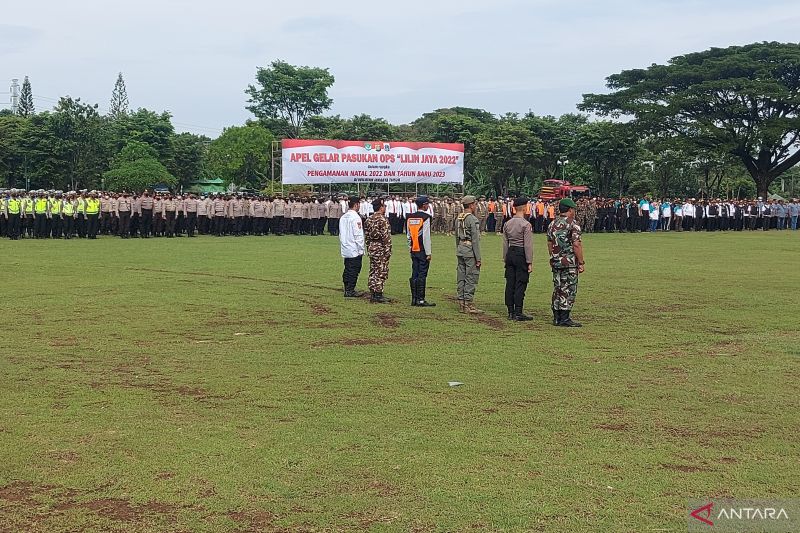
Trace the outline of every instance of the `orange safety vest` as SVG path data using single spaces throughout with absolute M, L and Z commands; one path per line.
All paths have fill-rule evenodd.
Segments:
M 544 214 L 544 203 L 540 202 L 536 202 L 536 210 L 537 216 L 543 216 Z
M 411 252 L 421 252 L 423 244 L 422 241 L 424 223 L 428 217 L 421 215 L 412 215 L 407 220 L 407 225 L 408 233 L 411 243 Z
M 548 217 L 550 219 L 554 219 L 555 210 L 553 205 L 549 205 L 547 209 Z

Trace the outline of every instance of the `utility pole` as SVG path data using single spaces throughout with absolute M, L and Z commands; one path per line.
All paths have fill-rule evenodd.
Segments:
M 11 85 L 10 89 L 11 95 L 11 110 L 14 115 L 18 113 L 20 93 L 19 79 L 15 78 L 11 80 Z

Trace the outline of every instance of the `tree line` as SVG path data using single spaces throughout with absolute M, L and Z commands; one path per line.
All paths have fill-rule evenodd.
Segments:
M 226 128 L 217 139 L 175 131 L 170 113 L 139 108 L 131 111 L 122 73 L 118 76 L 107 114 L 77 98 L 62 97 L 52 110 L 35 112 L 30 80 L 25 79 L 17 112 L 0 111 L 0 184 L 13 187 L 69 189 L 92 188 L 139 190 L 157 183 L 180 189 L 199 179 L 217 178 L 240 187 L 261 188 L 269 182 L 273 140 L 288 137 L 363 140 L 454 142 L 465 144 L 465 190 L 475 194 L 535 193 L 545 179 L 565 179 L 590 186 L 595 194 L 607 197 L 631 195 L 737 197 L 763 195 L 800 184 L 800 44 L 756 43 L 688 54 L 671 59 L 667 64 L 625 71 L 607 77 L 607 94 L 585 94 L 577 112 L 557 117 L 511 113 L 498 116 L 481 109 L 458 107 L 433 110 L 408 124 L 398 125 L 363 113 L 349 118 L 325 114 L 334 103 L 327 93 L 336 81 L 328 69 L 292 65 L 279 60 L 257 70 L 254 84 L 247 87 L 248 107 L 255 117 L 244 125 Z

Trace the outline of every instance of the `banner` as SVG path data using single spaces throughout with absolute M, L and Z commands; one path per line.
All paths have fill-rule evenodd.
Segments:
M 367 141 L 342 141 L 283 139 L 282 144 L 282 180 L 284 184 L 369 183 L 463 184 L 464 164 L 464 144 Z

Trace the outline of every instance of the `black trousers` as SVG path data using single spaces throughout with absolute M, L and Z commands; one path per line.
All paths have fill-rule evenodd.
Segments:
M 213 220 L 213 233 L 217 236 L 221 236 L 224 234 L 226 221 L 225 217 L 220 215 L 221 216 L 215 216 Z
M 339 218 L 328 218 L 328 233 L 333 236 L 338 236 L 339 232 Z
M 505 277 L 506 281 L 505 292 L 505 303 L 510 312 L 515 309 L 518 314 L 522 312 L 526 289 L 529 282 L 529 277 L 528 266 L 526 260 L 524 248 L 513 246 L 508 249 L 505 264 Z
M 119 214 L 118 229 L 118 233 L 120 237 L 124 238 L 128 238 L 130 231 L 130 227 L 131 213 L 128 211 L 120 211 Z
M 363 255 L 360 255 L 354 258 L 344 258 L 344 269 L 342 277 L 344 287 L 346 291 L 351 291 L 355 289 L 360 272 L 361 272 L 362 266 Z
M 70 239 L 73 237 L 74 231 L 75 218 L 72 216 L 65 216 L 63 219 L 63 234 L 65 239 Z
M 187 212 L 185 220 L 185 228 L 188 236 L 193 238 L 194 234 L 197 221 L 197 212 Z
M 46 238 L 46 229 L 47 215 L 44 213 L 38 214 L 38 212 L 35 216 L 35 225 L 34 234 L 36 238 Z
M 99 228 L 99 214 L 86 214 L 86 232 L 87 236 L 91 239 L 95 239 L 97 235 Z
M 61 215 L 60 214 L 56 215 L 53 215 L 51 219 L 51 233 L 52 238 L 56 239 L 61 237 L 62 227 L 62 222 Z
M 81 238 L 85 238 L 87 230 L 86 217 L 84 213 L 77 213 L 75 220 L 75 226 L 77 234 Z
M 284 231 L 284 216 L 274 216 L 272 220 L 272 229 L 274 234 L 279 235 L 283 235 Z
M 20 225 L 21 219 L 20 214 L 8 214 L 7 234 L 10 239 L 15 240 L 19 238 L 20 232 Z
M 143 238 L 147 238 L 150 236 L 153 217 L 152 209 L 141 209 L 140 224 L 140 233 Z
M 167 237 L 174 237 L 175 233 L 176 217 L 176 211 L 165 211 L 165 222 L 166 230 L 165 232 Z

